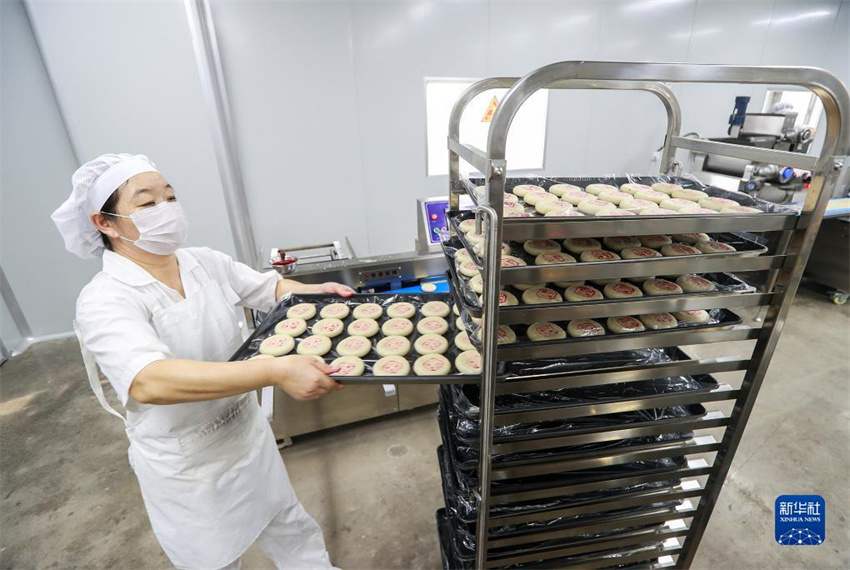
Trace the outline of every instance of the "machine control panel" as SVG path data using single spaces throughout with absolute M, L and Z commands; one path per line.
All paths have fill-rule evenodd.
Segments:
M 431 198 L 423 202 L 424 213 L 427 230 L 428 244 L 436 245 L 440 243 L 440 235 L 448 231 L 448 228 L 445 213 L 448 207 L 448 200 L 444 199 L 435 199 Z
M 438 197 L 417 199 L 417 227 L 416 250 L 419 254 L 440 252 L 441 236 L 449 233 L 446 211 L 449 206 L 448 198 Z M 469 196 L 461 195 L 458 206 L 462 210 L 471 208 L 474 204 Z

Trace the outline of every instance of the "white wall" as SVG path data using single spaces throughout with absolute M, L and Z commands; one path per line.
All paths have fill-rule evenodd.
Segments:
M 514 2 L 488 1 L 388 2 L 212 2 L 256 242 L 265 248 L 349 237 L 361 256 L 412 250 L 416 231 L 415 198 L 446 194 L 446 176 L 426 177 L 424 77 L 521 75 L 540 65 L 560 60 L 595 59 L 824 66 L 846 81 L 850 78 L 850 1 L 723 0 Z M 191 243 L 208 245 L 232 253 L 233 248 L 182 3 L 178 2 L 33 2 L 31 6 L 34 26 L 76 152 L 84 160 L 106 151 L 144 152 L 157 162 L 179 191 L 192 221 Z M 649 171 L 651 152 L 662 143 L 664 112 L 651 94 L 554 92 L 550 98 L 546 174 L 595 174 Z M 21 176 L 9 183 L 4 162 L 4 238 L 38 217 L 46 243 L 4 250 L 3 266 L 18 289 L 33 275 L 29 260 L 49 253 L 72 276 L 82 265 L 63 251 L 45 216 L 62 200 L 73 168 L 66 153 L 37 174 L 56 180 L 32 182 L 34 164 L 20 163 Z M 735 95 L 750 95 L 757 110 L 765 89 L 752 87 L 673 86 L 685 110 L 683 130 L 713 137 L 724 133 Z M 64 330 L 79 283 L 61 286 L 58 312 L 35 307 L 45 296 L 36 290 L 25 309 L 38 332 Z M 3 59 L 42 79 L 41 88 L 18 81 L 19 105 L 37 105 L 40 97 L 27 93 L 47 89 L 40 63 L 33 57 Z M 4 135 L 4 143 L 38 128 L 46 113 L 29 110 Z M 9 185 L 29 191 L 50 187 L 56 194 L 29 202 L 5 189 Z M 51 145 L 61 138 L 48 133 L 40 136 Z M 18 156 L 27 156 L 25 145 L 19 145 Z
M 847 67 L 847 17 L 837 18 L 841 2 L 654 0 L 590 2 L 302 2 L 238 3 L 214 0 L 213 7 L 258 243 L 288 245 L 349 237 L 360 253 L 380 254 L 411 250 L 416 231 L 415 198 L 444 195 L 448 178 L 425 175 L 424 77 L 519 75 L 553 61 L 579 59 L 832 66 Z M 665 114 L 659 100 L 647 93 L 555 92 L 550 97 L 545 174 L 596 174 L 649 171 L 651 154 L 663 141 Z M 722 136 L 736 95 L 750 95 L 758 111 L 766 89 L 755 87 L 678 85 L 673 87 L 685 109 L 684 132 L 697 131 L 704 136 Z M 320 204 L 332 204 L 336 211 L 315 207 L 316 195 Z
M 348 6 L 322 3 L 267 3 L 245 4 L 224 2 L 214 4 L 214 17 L 225 70 L 248 202 L 257 244 L 264 248 L 312 244 L 340 237 L 334 228 L 344 228 L 357 253 L 368 252 L 367 212 L 361 168 L 360 145 Z
M 486 71 L 487 38 L 486 33 L 487 2 L 400 3 L 313 3 L 297 2 L 251 3 L 213 2 L 213 9 L 255 231 L 259 244 L 289 246 L 349 237 L 359 255 L 411 251 L 416 230 L 415 199 L 445 192 L 445 177 L 436 181 L 425 177 L 424 76 L 482 76 Z M 460 49 L 446 41 L 455 37 Z
M 850 1 L 843 0 L 839 13 L 836 18 L 824 56 L 823 67 L 833 72 L 846 85 L 850 85 Z
M 447 194 L 447 177 L 426 177 L 425 77 L 481 77 L 487 60 L 486 2 L 425 2 L 385 4 L 372 2 L 352 4 L 352 28 L 362 160 L 368 208 L 371 215 L 368 222 L 371 254 L 379 254 L 413 250 L 416 231 L 415 199 Z
M 2 135 L 2 155 L 0 159 L 0 263 L 33 333 L 38 336 L 70 331 L 76 296 L 82 287 L 98 269 L 99 263 L 82 261 L 65 252 L 63 242 L 48 216 L 70 193 L 70 176 L 75 167 L 75 159 L 34 38 L 31 33 L 22 2 L 12 0 L 0 2 L 0 12 L 2 47 L 2 108 L 0 128 Z M 4 344 L 11 350 L 19 346 L 22 339 L 5 306 L 0 311 L 0 333 Z
M 191 222 L 189 245 L 204 245 L 233 254 L 234 248 L 223 199 L 222 188 L 201 95 L 199 75 L 195 62 L 186 15 L 181 2 L 35 2 L 29 3 L 34 28 L 78 157 L 85 162 L 105 152 L 125 152 L 146 154 L 175 188 Z

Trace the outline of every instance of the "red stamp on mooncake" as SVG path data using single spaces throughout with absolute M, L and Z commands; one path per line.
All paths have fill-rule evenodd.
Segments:
M 560 331 L 554 325 L 548 324 L 539 326 L 536 330 L 542 336 L 546 337 L 550 337 L 558 335 Z
M 400 372 L 402 369 L 402 365 L 399 361 L 391 360 L 386 362 L 382 363 L 381 368 L 384 371 L 393 374 Z
M 535 294 L 538 298 L 546 300 L 553 300 L 557 298 L 558 294 L 557 292 L 551 289 L 546 288 L 542 288 L 537 290 Z
M 587 298 L 591 298 L 595 297 L 597 293 L 596 289 L 586 286 L 577 286 L 573 291 L 579 296 Z
M 626 283 L 617 283 L 612 287 L 614 291 L 627 295 L 630 295 L 636 292 L 636 287 Z
M 632 317 L 620 317 L 615 320 L 624 328 L 627 329 L 636 329 L 641 327 L 641 323 Z

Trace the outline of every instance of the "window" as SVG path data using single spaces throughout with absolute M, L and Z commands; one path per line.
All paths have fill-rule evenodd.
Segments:
M 448 123 L 453 105 L 460 95 L 477 80 L 465 79 L 426 78 L 427 155 L 427 175 L 448 175 L 447 145 Z M 506 152 L 508 167 L 513 171 L 519 170 L 542 169 L 544 164 L 546 118 L 548 103 L 548 90 L 540 90 L 530 97 L 519 110 L 510 127 Z M 468 105 L 460 124 L 460 141 L 485 151 L 490 122 L 494 111 L 505 95 L 508 89 L 495 89 L 480 94 Z M 461 159 L 460 169 L 462 173 L 476 172 L 470 165 Z
M 798 127 L 804 125 L 817 129 L 823 109 L 820 99 L 813 93 L 809 91 L 793 90 L 769 90 L 766 94 L 762 112 L 769 113 L 772 108 L 782 113 L 793 112 L 799 113 L 794 124 Z

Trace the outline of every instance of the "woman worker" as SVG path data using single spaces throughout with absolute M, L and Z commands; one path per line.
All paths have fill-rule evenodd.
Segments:
M 273 385 L 302 400 L 318 398 L 342 387 L 327 375 L 335 370 L 311 357 L 294 355 L 271 359 L 226 362 L 244 340 L 235 306 L 267 311 L 286 293 L 323 293 L 350 296 L 354 290 L 336 283 L 309 285 L 279 278 L 275 272 L 259 273 L 221 253 L 207 248 L 180 248 L 187 235 L 188 222 L 170 184 L 144 155 L 107 154 L 83 165 L 73 174 L 71 197 L 52 215 L 69 251 L 83 258 L 102 256 L 103 268 L 78 295 L 75 325 L 91 386 L 103 407 L 123 420 L 130 443 L 128 452 L 155 535 L 173 564 L 179 568 L 238 568 L 241 555 L 255 542 L 278 568 L 331 568 L 320 527 L 304 510 L 294 493 L 270 428 L 259 407 L 255 390 Z M 109 381 L 126 411 L 126 418 L 107 404 L 95 368 L 95 361 Z

